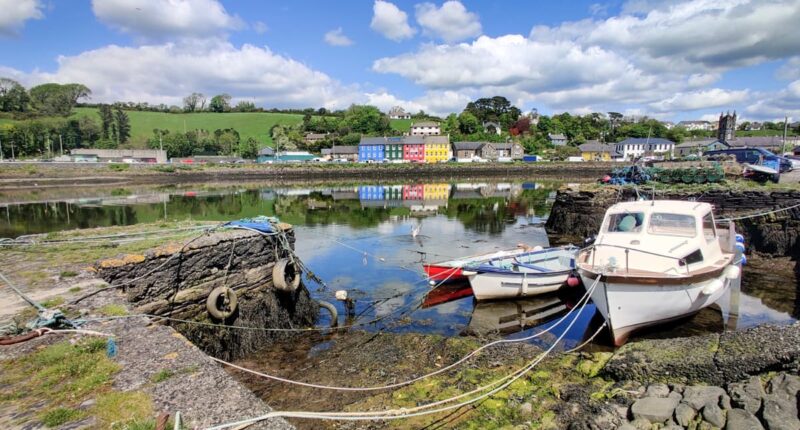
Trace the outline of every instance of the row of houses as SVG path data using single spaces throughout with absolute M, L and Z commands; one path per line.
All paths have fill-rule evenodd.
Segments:
M 694 155 L 700 156 L 707 151 L 732 148 L 752 147 L 760 147 L 780 154 L 800 144 L 800 137 L 787 137 L 786 140 L 778 136 L 755 136 L 753 137 L 739 137 L 731 140 L 723 141 L 716 139 L 692 140 L 677 144 L 669 140 L 661 138 L 630 138 L 618 143 L 606 144 L 595 141 L 589 141 L 579 146 L 583 160 L 588 161 L 607 161 L 622 160 L 627 161 L 647 156 L 677 158 L 681 158 Z
M 381 137 L 362 137 L 357 149 L 357 162 L 410 162 L 433 163 L 447 161 L 454 158 L 458 160 L 467 161 L 475 159 L 496 160 L 515 160 L 522 159 L 525 150 L 519 143 L 463 142 L 450 143 L 449 136 L 435 135 L 428 135 L 420 136 L 411 135 L 407 136 Z M 339 149 L 352 158 L 353 149 Z M 332 149 L 331 154 L 332 158 L 337 158 L 337 154 Z

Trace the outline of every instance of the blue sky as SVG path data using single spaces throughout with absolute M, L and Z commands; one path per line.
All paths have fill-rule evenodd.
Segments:
M 386 110 L 395 105 L 442 115 L 461 111 L 469 100 L 502 94 L 524 110 L 537 109 L 542 113 L 610 111 L 651 116 L 666 120 L 713 119 L 721 110 L 735 110 L 745 119 L 800 118 L 800 0 L 658 1 L 651 0 L 554 2 L 513 0 L 491 1 L 344 1 L 92 0 L 0 0 L 0 74 L 30 86 L 45 82 L 81 82 L 92 89 L 95 102 L 131 101 L 180 105 L 182 97 L 196 90 L 210 96 L 226 91 L 237 100 L 251 100 L 264 107 L 311 107 L 344 108 L 353 103 L 369 103 Z

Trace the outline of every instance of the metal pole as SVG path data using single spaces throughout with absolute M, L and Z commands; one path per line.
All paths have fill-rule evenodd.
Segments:
M 63 143 L 62 136 L 63 135 L 59 134 L 60 152 L 61 156 L 63 156 L 64 155 L 63 150 Z
M 0 139 L 0 162 L 4 161 L 3 160 L 2 142 L 2 139 Z

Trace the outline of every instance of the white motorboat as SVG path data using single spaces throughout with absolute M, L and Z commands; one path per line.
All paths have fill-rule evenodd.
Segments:
M 616 346 L 623 344 L 634 330 L 688 316 L 716 302 L 741 274 L 741 253 L 744 249 L 732 223 L 719 227 L 714 218 L 711 204 L 701 202 L 657 200 L 619 203 L 609 208 L 593 245 L 582 250 L 577 256 L 577 269 L 587 290 L 594 286 L 591 296 L 598 310 L 606 320 Z
M 479 265 L 465 267 L 461 273 L 469 279 L 475 298 L 479 301 L 483 300 L 504 299 L 533 296 L 555 291 L 566 285 L 568 280 L 573 273 L 575 258 L 578 248 L 573 246 L 566 246 L 526 252 L 511 256 L 490 259 Z

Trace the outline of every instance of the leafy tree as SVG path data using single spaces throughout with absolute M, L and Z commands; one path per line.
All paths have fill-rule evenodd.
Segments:
M 113 127 L 114 118 L 111 106 L 104 104 L 100 104 L 98 108 L 102 126 L 102 133 L 101 135 L 102 139 L 110 139 L 112 125 Z
M 116 140 L 119 144 L 123 144 L 127 143 L 130 137 L 131 133 L 131 127 L 129 118 L 126 112 L 124 112 L 120 106 L 117 106 L 114 115 L 115 122 L 117 135 L 117 140 Z
M 460 132 L 459 125 L 458 117 L 455 113 L 451 113 L 446 117 L 444 121 L 441 125 L 442 133 L 447 134 L 455 134 Z
M 388 119 L 377 107 L 365 105 L 351 105 L 345 113 L 343 123 L 351 132 L 374 135 L 378 135 L 392 130 Z
M 204 107 L 205 103 L 205 96 L 201 93 L 194 92 L 188 96 L 184 97 L 183 101 L 184 105 L 184 110 L 188 112 L 194 112 L 198 110 L 202 111 Z
M 7 112 L 23 112 L 27 110 L 30 100 L 27 92 L 24 87 L 14 80 L 6 78 L 0 78 L 0 111 Z
M 490 98 L 481 98 L 467 104 L 465 111 L 469 112 L 477 118 L 480 124 L 489 121 L 500 123 L 505 130 L 509 129 L 511 125 L 519 118 L 521 111 L 516 107 L 511 104 L 509 100 L 501 96 L 497 96 Z
M 256 110 L 255 104 L 252 102 L 242 100 L 244 101 L 239 101 L 235 107 L 234 106 L 233 111 L 238 112 L 252 112 Z
M 222 112 L 230 112 L 231 108 L 230 104 L 231 100 L 231 96 L 226 93 L 222 93 L 224 94 L 217 95 L 212 98 L 209 104 L 209 111 L 221 113 Z
M 459 130 L 464 134 L 471 134 L 476 133 L 480 129 L 481 125 L 478 118 L 474 114 L 467 110 L 464 110 L 458 117 L 459 126 Z
M 97 123 L 93 118 L 86 116 L 82 116 L 78 121 L 80 133 L 80 140 L 82 143 L 89 144 L 89 146 L 100 139 L 102 135 L 102 131 L 100 127 Z
M 238 151 L 241 158 L 250 159 L 254 159 L 258 157 L 258 142 L 250 136 L 246 141 L 239 143 Z
M 73 108 L 79 99 L 89 97 L 92 91 L 82 84 L 67 84 L 47 83 L 31 88 L 29 92 L 32 105 L 36 110 L 45 115 L 54 115 L 69 116 Z

